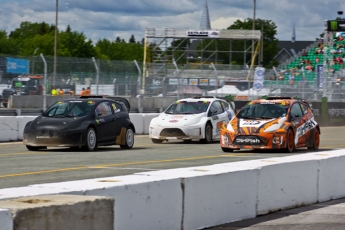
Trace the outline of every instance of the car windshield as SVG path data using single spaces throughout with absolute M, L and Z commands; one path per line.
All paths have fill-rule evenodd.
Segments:
M 207 111 L 210 104 L 210 102 L 208 101 L 177 101 L 168 108 L 165 112 L 167 114 L 198 114 L 203 113 Z
M 79 101 L 75 100 L 77 101 L 61 101 L 56 103 L 45 111 L 42 116 L 55 117 L 80 117 L 88 115 L 94 105 L 95 104 L 91 102 L 93 101 Z
M 273 104 L 266 104 L 268 103 L 260 104 L 254 104 L 248 103 L 248 104 L 244 106 L 238 114 L 237 116 L 238 118 L 259 119 L 267 119 L 283 117 L 287 115 L 288 110 L 289 106 L 285 105 L 280 104 L 282 103 L 277 104 L 271 103 Z

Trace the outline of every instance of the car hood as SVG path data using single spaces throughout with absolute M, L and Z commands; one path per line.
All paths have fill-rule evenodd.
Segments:
M 188 115 L 184 114 L 173 114 L 175 115 L 167 114 L 164 113 L 162 114 L 156 118 L 156 124 L 167 127 L 180 127 L 182 126 L 195 124 L 199 122 L 201 118 L 205 117 L 206 116 L 205 113 L 197 114 L 192 114 Z
M 255 133 L 259 132 L 259 130 L 265 131 L 271 130 L 273 131 L 277 129 L 286 121 L 286 117 L 277 118 L 265 119 L 247 119 L 239 118 L 235 117 L 235 118 L 231 120 L 230 124 L 235 132 L 248 134 Z
M 33 121 L 31 125 L 34 126 L 35 126 L 36 129 L 40 129 L 40 128 L 56 130 L 63 129 L 68 125 L 70 126 L 71 124 L 76 123 L 79 118 L 74 117 L 64 118 L 58 118 L 50 117 L 40 116 L 33 120 Z

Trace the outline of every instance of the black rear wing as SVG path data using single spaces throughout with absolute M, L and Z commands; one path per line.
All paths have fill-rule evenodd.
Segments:
M 127 107 L 128 113 L 130 110 L 130 105 L 129 101 L 125 98 L 121 97 L 111 97 L 109 98 L 121 104 L 123 104 Z
M 130 111 L 130 105 L 129 101 L 125 98 L 121 97 L 108 97 L 100 95 L 90 95 L 88 96 L 80 96 L 79 98 L 83 99 L 94 98 L 108 98 L 117 102 L 123 105 L 127 108 L 128 112 Z

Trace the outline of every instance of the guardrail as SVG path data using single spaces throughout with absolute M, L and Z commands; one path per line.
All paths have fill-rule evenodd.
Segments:
M 23 133 L 26 123 L 32 120 L 38 116 L 0 116 L 0 129 L 2 133 L 0 136 L 0 142 L 17 141 L 21 141 L 23 138 Z M 130 113 L 129 116 L 134 125 L 136 130 L 136 134 L 148 134 L 149 129 L 149 125 L 152 118 L 157 117 L 160 113 Z M 12 112 L 16 112 L 13 109 Z
M 108 218 L 110 201 L 114 206 L 112 214 L 113 225 L 104 226 L 102 220 L 98 219 L 87 229 L 99 229 L 97 224 L 107 229 L 121 230 L 126 229 L 139 230 L 183 229 L 194 230 L 251 218 L 272 212 L 345 197 L 345 177 L 335 176 L 344 174 L 345 154 L 343 150 L 318 152 L 284 157 L 218 164 L 213 165 L 137 173 L 130 175 L 55 183 L 29 185 L 24 187 L 0 189 L 0 230 L 8 230 L 25 228 L 30 220 L 30 225 L 40 229 L 72 229 L 65 226 L 75 226 L 90 217 L 89 213 L 104 213 Z M 75 216 L 80 216 L 85 208 L 86 203 L 94 205 L 82 218 L 71 218 L 65 213 L 71 213 Z M 69 209 L 65 209 L 66 199 L 63 195 L 76 196 Z M 97 196 L 103 203 L 103 207 L 96 206 L 89 196 Z M 40 218 L 32 218 L 32 210 L 40 214 Z M 39 220 L 46 220 L 44 228 Z M 103 201 L 99 196 L 112 200 Z M 60 199 L 60 203 L 53 202 Z

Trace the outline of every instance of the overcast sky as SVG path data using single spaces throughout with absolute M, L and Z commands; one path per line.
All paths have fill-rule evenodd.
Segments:
M 112 40 L 119 36 L 127 41 L 131 35 L 134 35 L 137 41 L 145 37 L 145 28 L 151 28 L 162 29 L 167 28 L 188 29 L 199 30 L 205 0 L 59 0 L 58 26 L 60 30 L 64 30 L 69 24 L 74 31 L 81 32 L 94 41 L 105 38 Z M 256 0 L 256 18 L 273 21 L 277 26 L 277 39 L 282 40 L 291 40 L 293 23 L 295 23 L 296 41 L 309 40 L 315 40 L 323 31 L 324 20 L 337 18 L 339 10 L 345 10 L 345 1 L 334 0 Z M 21 22 L 27 21 L 32 22 L 45 22 L 49 24 L 55 24 L 56 0 L 0 0 L 0 29 L 9 32 L 19 27 Z M 253 17 L 254 0 L 207 0 L 212 29 L 225 29 L 238 19 L 242 20 Z

